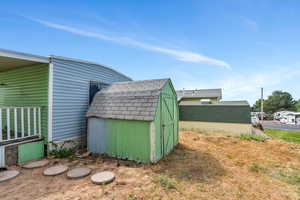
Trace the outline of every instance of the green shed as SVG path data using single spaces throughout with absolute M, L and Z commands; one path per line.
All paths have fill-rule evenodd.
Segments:
M 113 157 L 124 159 L 132 160 L 145 163 L 156 162 L 169 153 L 178 143 L 178 122 L 179 114 L 176 93 L 170 79 L 158 79 L 154 80 L 134 81 L 114 83 L 99 91 L 95 96 L 89 109 L 87 114 L 88 120 L 88 151 L 95 153 L 106 154 Z

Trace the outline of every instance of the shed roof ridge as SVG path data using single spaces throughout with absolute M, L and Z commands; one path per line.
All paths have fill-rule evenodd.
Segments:
M 117 82 L 111 83 L 114 84 L 124 84 L 131 83 L 136 82 L 134 83 L 145 82 L 160 81 L 166 80 L 164 81 L 170 80 L 170 78 L 161 78 L 159 79 L 154 79 L 140 80 L 127 81 Z

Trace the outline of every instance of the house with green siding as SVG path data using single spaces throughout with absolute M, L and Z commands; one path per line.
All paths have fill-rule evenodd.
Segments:
M 0 50 L 0 166 L 11 165 L 43 157 L 49 148 L 49 142 L 60 143 L 71 140 L 78 144 L 85 143 L 87 132 L 86 115 L 89 105 L 97 91 L 115 82 L 130 81 L 132 79 L 108 66 L 82 60 L 50 55 L 52 56 L 41 56 L 1 49 Z
M 94 98 L 92 103 L 87 113 L 88 121 L 88 151 L 95 153 L 106 154 L 113 157 L 124 159 L 132 160 L 145 163 L 157 162 L 164 156 L 171 152 L 174 147 L 178 144 L 178 119 L 179 115 L 177 101 L 177 96 L 170 79 L 157 79 L 152 80 L 121 82 L 114 83 L 99 91 Z

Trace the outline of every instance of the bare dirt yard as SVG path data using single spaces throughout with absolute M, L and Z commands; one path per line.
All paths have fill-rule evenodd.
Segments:
M 106 185 L 95 185 L 90 181 L 90 177 L 76 180 L 68 180 L 65 175 L 54 177 L 46 177 L 42 175 L 43 168 L 31 170 L 20 169 L 21 175 L 14 179 L 0 184 L 0 200 L 6 200 L 21 199 L 19 200 L 36 199 L 43 200 L 47 199 L 56 200 L 115 199 L 135 200 L 144 199 L 195 199 L 210 200 L 215 199 L 230 200 L 237 199 L 252 200 L 256 199 L 265 200 L 293 200 L 300 199 L 300 145 L 273 139 L 269 139 L 263 142 L 224 136 L 214 136 L 193 132 L 180 132 L 180 143 L 172 153 L 157 164 L 153 165 L 136 164 L 132 162 L 122 161 L 106 158 L 89 158 L 81 160 L 51 160 L 52 164 L 56 162 L 67 164 L 71 167 L 80 166 L 87 166 L 93 169 L 93 173 L 104 170 L 112 170 L 116 175 L 116 179 L 113 183 Z

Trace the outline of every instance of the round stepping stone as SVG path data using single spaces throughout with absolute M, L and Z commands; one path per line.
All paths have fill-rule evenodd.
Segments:
M 68 170 L 68 167 L 63 165 L 57 165 L 53 166 L 44 170 L 43 174 L 46 176 L 54 176 L 62 174 Z
M 89 168 L 75 168 L 73 169 L 69 171 L 68 170 L 67 177 L 71 179 L 82 178 L 89 175 L 90 174 L 92 170 Z
M 23 168 L 30 169 L 43 167 L 49 164 L 49 161 L 47 160 L 39 160 L 41 161 L 36 161 L 30 162 L 22 166 Z
M 20 174 L 20 172 L 15 170 L 9 170 L 1 172 L 0 173 L 0 182 L 3 182 L 14 178 Z
M 106 184 L 112 182 L 115 178 L 115 177 L 114 173 L 108 171 L 104 171 L 99 173 L 94 174 L 91 178 L 91 181 L 96 184 Z

